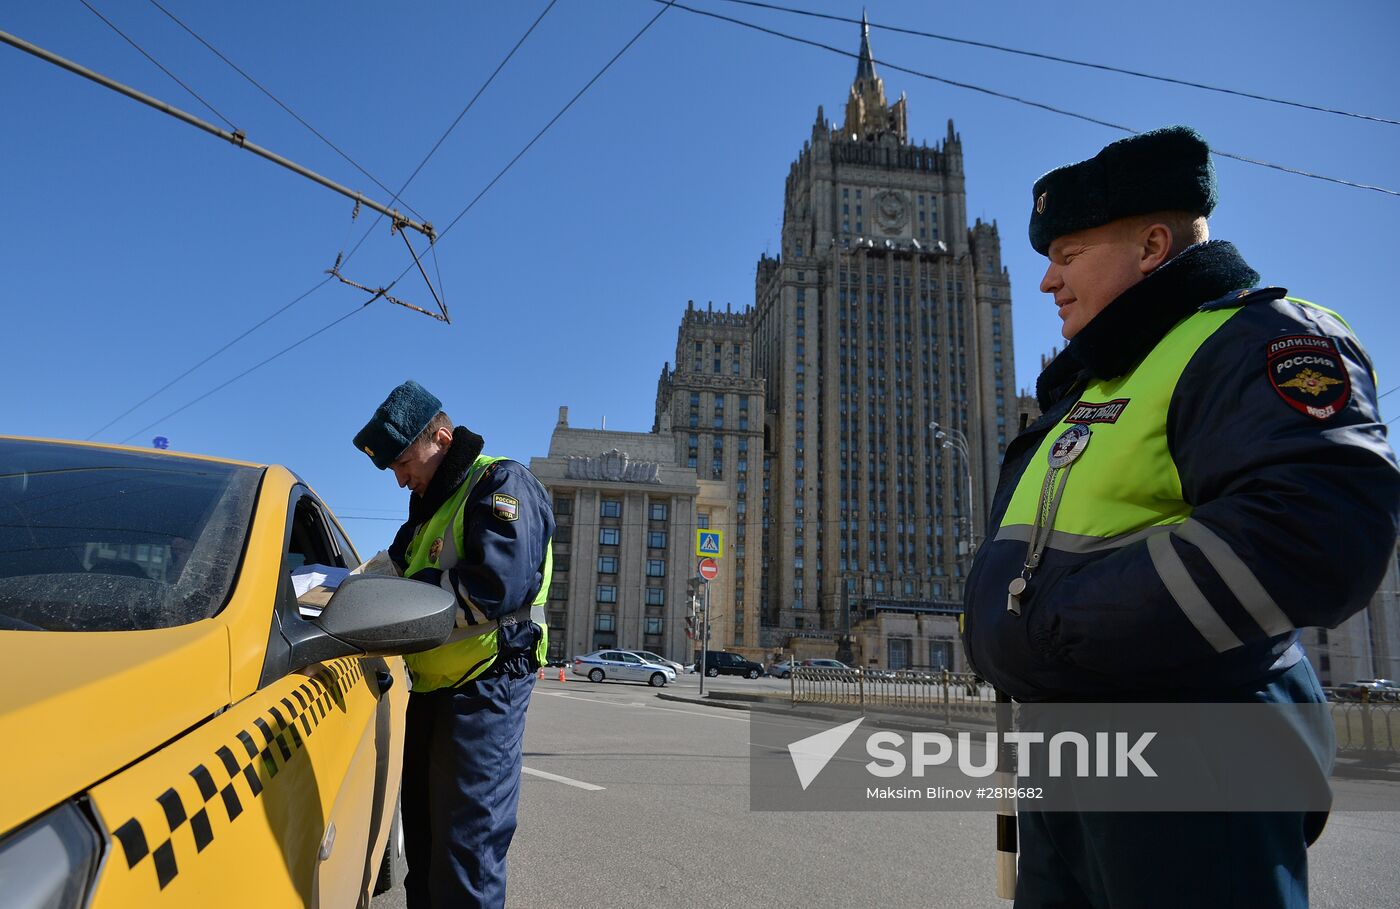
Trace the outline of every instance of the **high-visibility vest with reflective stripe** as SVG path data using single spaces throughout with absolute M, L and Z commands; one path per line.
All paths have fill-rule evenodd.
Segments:
M 1078 394 L 1078 402 L 1103 405 L 1122 399 L 1128 400 L 1114 423 L 1091 423 L 1092 437 L 1068 475 L 1047 548 L 1079 553 L 1115 548 L 1187 522 L 1193 508 L 1184 500 L 1180 478 L 1167 439 L 1168 410 L 1179 379 L 1198 349 L 1240 310 L 1236 305 L 1199 311 L 1178 323 L 1130 372 L 1116 378 L 1091 382 Z M 1071 407 L 1059 425 L 1047 433 L 1019 479 L 995 539 L 1029 541 L 1048 465 L 1046 456 L 1060 434 L 1074 422 L 1076 407 Z M 1289 297 L 1290 302 L 1319 309 L 1341 320 L 1335 312 L 1307 301 Z
M 1090 382 L 1077 396 L 1081 403 L 1102 404 L 1127 399 L 1114 423 L 1090 423 L 1091 439 L 1069 471 L 1047 548 L 1080 553 L 1126 544 L 1158 529 L 1184 523 L 1193 509 L 1183 498 L 1181 482 L 1166 439 L 1168 409 L 1178 380 L 1200 346 L 1239 310 L 1232 308 L 1197 312 L 1176 325 L 1133 370 L 1118 378 Z M 997 539 L 1029 540 L 1048 467 L 1047 456 L 1057 437 L 1072 424 L 1076 408 L 1072 406 L 1058 427 L 1048 431 L 1017 484 L 997 534 Z
M 410 576 L 425 568 L 442 569 L 441 586 L 457 598 L 456 628 L 446 643 L 429 651 L 405 656 L 413 681 L 412 690 L 422 692 L 460 685 L 480 675 L 491 665 L 498 652 L 498 621 L 489 620 L 452 584 L 448 570 L 456 565 L 464 548 L 463 507 L 477 482 L 491 464 L 508 459 L 481 455 L 473 464 L 466 479 L 428 521 L 421 525 L 406 550 L 407 568 L 404 576 Z M 522 620 L 534 620 L 541 627 L 541 637 L 536 650 L 536 659 L 541 665 L 545 661 L 548 647 L 547 628 L 543 618 L 543 606 L 547 599 L 552 571 L 552 545 L 547 542 L 540 587 L 529 608 L 512 614 Z

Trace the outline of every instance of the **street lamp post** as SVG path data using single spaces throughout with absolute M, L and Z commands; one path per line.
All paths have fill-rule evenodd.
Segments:
M 965 522 L 966 533 L 967 555 L 970 559 L 976 547 L 976 529 L 973 514 L 973 485 L 970 454 L 968 441 L 964 433 L 955 428 L 944 428 L 936 421 L 931 421 L 928 426 L 943 449 L 955 452 L 962 457 L 967 486 L 967 498 L 960 517 L 960 522 Z M 964 584 L 966 581 L 966 572 L 964 572 Z

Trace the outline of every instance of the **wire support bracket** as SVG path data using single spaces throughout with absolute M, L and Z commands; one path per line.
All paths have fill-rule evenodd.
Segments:
M 368 306 L 376 300 L 382 298 L 393 304 L 398 305 L 445 323 L 451 324 L 445 309 L 434 291 L 434 296 L 442 312 L 434 312 L 391 295 L 387 292 L 393 286 L 374 288 L 345 277 L 339 270 L 344 257 L 344 253 L 338 253 L 335 264 L 325 272 L 336 279 L 341 283 L 363 291 L 371 295 L 364 305 Z

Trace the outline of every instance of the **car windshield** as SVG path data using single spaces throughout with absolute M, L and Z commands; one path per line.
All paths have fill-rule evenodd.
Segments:
M 144 630 L 182 625 L 214 615 L 226 601 L 239 563 L 261 474 L 259 469 L 199 460 L 23 440 L 0 440 L 0 629 L 66 631 Z

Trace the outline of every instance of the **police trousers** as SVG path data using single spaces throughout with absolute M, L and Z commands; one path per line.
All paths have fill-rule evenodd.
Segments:
M 526 712 L 535 682 L 531 658 L 525 654 L 495 665 L 487 674 L 456 688 L 410 695 L 404 749 L 402 812 L 408 873 L 405 882 L 408 909 L 502 909 L 505 903 L 507 852 L 516 829 Z
M 1307 848 L 1321 833 L 1328 815 L 1322 812 L 1237 812 L 1187 813 L 1107 812 L 1057 813 L 1023 810 L 1018 815 L 1019 863 L 1014 909 L 1305 909 L 1308 905 Z M 1255 690 L 1220 692 L 1221 702 L 1320 703 L 1324 696 L 1311 666 L 1303 659 Z M 1322 742 L 1324 753 L 1331 755 L 1334 741 Z

